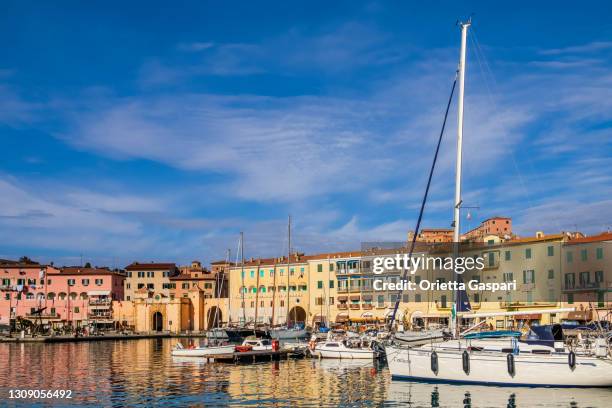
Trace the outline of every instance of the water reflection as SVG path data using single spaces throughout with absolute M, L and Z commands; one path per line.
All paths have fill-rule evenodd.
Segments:
M 592 389 L 539 389 L 449 385 L 391 381 L 387 368 L 371 361 L 297 360 L 263 363 L 252 365 L 229 365 L 210 363 L 198 358 L 172 357 L 169 351 L 177 341 L 172 339 L 153 339 L 149 340 L 112 341 L 93 343 L 35 344 L 0 344 L 0 393 L 3 399 L 8 395 L 8 389 L 22 388 L 33 389 L 73 389 L 74 399 L 69 401 L 53 400 L 26 402 L 36 405 L 68 406 L 75 403 L 109 406 L 192 406 L 228 405 L 321 406 L 394 406 L 399 405 L 445 407 L 521 407 L 526 406 L 557 407 L 610 406 L 606 403 L 612 396 L 612 391 Z M 4 400 L 10 405 L 17 402 Z

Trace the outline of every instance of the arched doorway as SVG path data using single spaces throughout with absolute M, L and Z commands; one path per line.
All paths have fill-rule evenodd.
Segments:
M 289 325 L 292 325 L 296 323 L 304 323 L 306 320 L 306 314 L 305 310 L 301 307 L 299 306 L 295 306 L 290 310 L 289 315 L 287 320 Z
M 152 322 L 152 326 L 154 331 L 158 331 L 158 332 L 163 330 L 163 317 L 161 313 L 156 311 L 153 315 Z
M 220 308 L 216 306 L 212 306 L 208 311 L 207 315 L 208 329 L 216 328 L 221 326 L 222 318 L 222 313 Z

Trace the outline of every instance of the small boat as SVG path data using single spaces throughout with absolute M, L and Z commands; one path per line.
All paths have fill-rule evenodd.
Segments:
M 334 340 L 330 340 L 317 344 L 314 351 L 322 358 L 347 359 L 374 359 L 379 357 L 380 353 L 372 348 L 372 346 L 366 347 L 361 346 L 353 347 L 349 347 L 345 342 Z
M 281 327 L 277 328 L 270 329 L 270 337 L 278 339 L 304 339 L 309 337 L 310 333 L 306 328 L 298 328 L 300 327 L 290 328 Z
M 181 343 L 177 343 L 175 347 L 171 351 L 172 356 L 191 357 L 207 357 L 217 355 L 230 354 L 234 352 L 234 345 L 230 345 L 212 346 L 185 348 Z
M 251 347 L 251 351 L 269 351 L 273 350 L 273 346 L 270 339 L 251 339 L 247 338 L 242 344 L 242 347 Z

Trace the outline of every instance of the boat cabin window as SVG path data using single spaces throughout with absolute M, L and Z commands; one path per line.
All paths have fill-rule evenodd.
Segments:
M 533 354 L 551 354 L 551 352 L 550 350 L 542 349 L 534 349 L 530 352 Z
M 338 343 L 327 343 L 326 346 L 329 347 L 339 347 Z

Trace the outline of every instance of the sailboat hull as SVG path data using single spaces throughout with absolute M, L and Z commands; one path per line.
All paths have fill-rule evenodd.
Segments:
M 432 369 L 432 350 L 407 349 L 387 345 L 386 350 L 388 366 L 394 380 L 412 380 L 432 382 L 465 383 L 504 386 L 582 387 L 612 387 L 612 362 L 608 359 L 586 356 L 576 356 L 576 364 L 573 370 L 568 363 L 568 354 L 562 353 L 547 356 L 524 354 L 514 355 L 514 376 L 510 372 L 507 353 L 469 353 L 469 369 L 464 371 L 463 350 L 436 350 L 438 365 L 436 374 Z

